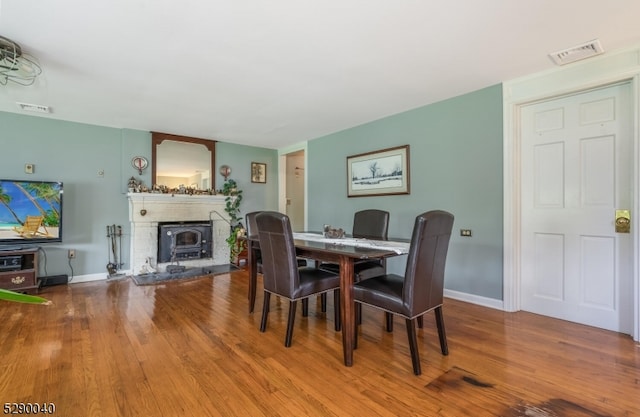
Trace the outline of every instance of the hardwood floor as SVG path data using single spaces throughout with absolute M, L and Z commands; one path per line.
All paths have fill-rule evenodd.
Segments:
M 55 303 L 48 307 L 0 302 L 0 402 L 5 403 L 54 403 L 57 415 L 65 417 L 122 416 L 533 416 L 640 416 L 640 348 L 627 336 L 526 313 L 506 313 L 449 299 L 445 301 L 444 312 L 450 355 L 441 356 L 433 316 L 427 317 L 419 336 L 423 375 L 413 376 L 403 320 L 396 319 L 394 334 L 385 333 L 382 313 L 365 308 L 353 368 L 343 366 L 340 334 L 334 331 L 331 303 L 325 316 L 315 302 L 311 302 L 309 318 L 302 318 L 299 307 L 291 349 L 284 348 L 287 304 L 273 297 L 267 332 L 258 332 L 262 299 L 259 293 L 255 314 L 247 314 L 247 272 L 241 272 L 155 286 L 137 287 L 130 279 L 42 288 L 41 294 Z

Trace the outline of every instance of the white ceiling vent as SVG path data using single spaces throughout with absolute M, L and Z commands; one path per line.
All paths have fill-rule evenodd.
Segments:
M 563 65 L 598 55 L 604 53 L 604 50 L 601 45 L 599 40 L 596 39 L 583 44 L 579 45 L 560 51 L 548 54 L 556 65 Z
M 16 102 L 16 103 L 21 110 L 34 112 L 45 113 L 50 113 L 50 108 L 47 106 L 41 105 Z

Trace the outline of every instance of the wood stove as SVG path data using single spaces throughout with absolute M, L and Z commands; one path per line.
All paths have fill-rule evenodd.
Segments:
M 183 222 L 168 222 L 158 223 L 158 262 L 170 262 L 174 260 L 183 260 L 207 258 L 212 258 L 212 229 L 211 224 L 207 221 L 187 221 Z

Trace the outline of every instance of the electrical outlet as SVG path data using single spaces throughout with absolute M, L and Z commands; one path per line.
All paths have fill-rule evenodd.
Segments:
M 472 236 L 472 232 L 471 229 L 460 229 L 460 236 L 466 237 L 470 237 Z
M 75 249 L 69 249 L 68 252 L 68 258 L 70 259 L 74 259 L 76 257 L 76 253 Z

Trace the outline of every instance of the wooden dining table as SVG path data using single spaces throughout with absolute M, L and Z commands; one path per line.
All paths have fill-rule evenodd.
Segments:
M 317 261 L 333 262 L 340 265 L 340 307 L 342 327 L 343 357 L 345 366 L 352 366 L 356 332 L 355 313 L 353 298 L 354 270 L 354 263 L 360 260 L 385 258 L 400 255 L 399 251 L 392 247 L 394 242 L 385 241 L 384 244 L 390 247 L 364 247 L 360 245 L 348 244 L 346 239 L 345 244 L 335 243 L 334 238 L 326 241 L 315 239 L 311 240 L 307 237 L 310 233 L 294 233 L 294 240 L 297 256 Z M 257 281 L 257 253 L 260 248 L 258 236 L 247 236 L 249 276 L 249 312 L 253 313 L 255 304 Z M 396 241 L 408 248 L 408 241 Z

